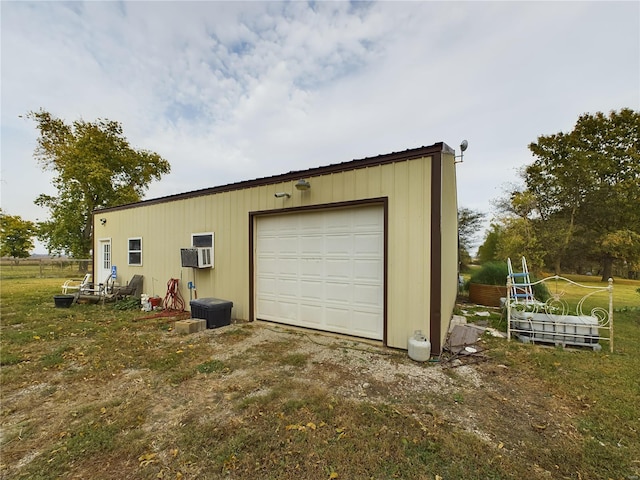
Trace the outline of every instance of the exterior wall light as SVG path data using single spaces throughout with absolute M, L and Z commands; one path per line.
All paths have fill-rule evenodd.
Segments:
M 310 189 L 310 183 L 304 179 L 299 179 L 295 185 L 295 188 L 300 191 L 305 191 Z
M 100 222 L 103 226 L 104 225 L 107 223 L 107 219 L 105 218 L 100 218 Z
M 455 156 L 454 161 L 454 163 L 462 163 L 463 161 L 463 157 L 464 153 L 468 147 L 468 143 L 467 140 L 463 140 L 460 145 L 460 151 L 461 151 L 460 155 Z M 460 158 L 459 159 L 459 160 L 456 159 Z
M 273 195 L 277 198 L 290 198 L 291 195 L 289 193 L 285 192 L 278 192 Z

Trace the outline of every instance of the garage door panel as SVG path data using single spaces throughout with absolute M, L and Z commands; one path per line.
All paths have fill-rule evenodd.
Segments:
M 347 209 L 343 210 L 337 210 L 330 212 L 330 219 L 324 218 L 324 231 L 329 233 L 336 232 L 343 232 L 351 230 L 353 224 L 353 220 L 352 211 L 354 210 Z
M 256 271 L 256 294 L 257 318 L 376 339 L 383 339 L 384 227 L 382 206 L 287 214 L 257 219 Z
M 298 253 L 298 238 L 296 237 L 281 236 L 278 240 L 276 248 L 279 255 L 285 255 L 296 256 Z
M 333 234 L 325 236 L 325 254 L 329 256 L 349 256 L 353 250 L 352 235 L 348 234 L 336 235 L 338 234 Z
M 377 230 L 379 225 L 379 209 L 373 208 L 368 208 L 358 212 L 357 216 L 353 218 L 353 225 L 357 228 L 368 228 L 373 230 Z
M 317 234 L 312 235 L 305 235 L 300 237 L 299 242 L 299 250 L 302 255 L 311 256 L 319 256 L 323 253 L 324 249 L 324 245 L 323 238 Z
M 284 300 L 283 297 L 279 297 L 277 302 L 278 306 L 278 316 L 283 319 L 288 321 L 295 320 L 298 316 L 298 312 L 299 308 L 297 302 Z
M 321 257 L 316 256 L 314 257 L 300 257 L 296 260 L 299 268 L 300 276 L 304 278 L 321 278 L 323 275 L 323 263 Z
M 261 293 L 262 297 L 269 298 L 276 295 L 277 289 L 277 279 L 270 277 L 262 277 L 257 280 L 256 284 L 258 289 Z
M 350 305 L 352 301 L 352 293 L 351 284 L 347 283 L 327 282 L 326 289 L 325 298 L 327 302 L 336 303 L 341 303 L 345 305 Z
M 359 336 L 367 337 L 382 340 L 382 335 L 377 332 L 382 331 L 382 324 L 377 317 L 368 312 L 354 311 L 351 320 L 351 324 L 354 331 L 358 332 Z
M 262 312 L 261 314 L 265 319 L 270 320 L 275 320 L 278 316 L 278 306 L 274 298 L 263 297 L 257 302 L 257 306 L 258 310 Z
M 379 284 L 382 284 L 383 276 L 383 272 L 378 261 L 370 259 L 363 259 L 355 258 L 352 263 L 353 265 L 353 279 L 358 282 L 373 281 Z
M 300 280 L 300 297 L 305 300 L 310 301 L 314 301 L 321 302 L 324 298 L 324 285 L 322 282 L 318 281 Z
M 274 271 L 283 276 L 290 276 L 295 277 L 298 275 L 299 263 L 297 258 L 293 257 L 282 257 L 275 261 L 276 265 L 270 266 Z
M 299 295 L 299 283 L 296 277 L 289 278 L 279 277 L 275 282 L 278 297 L 296 299 Z
M 354 235 L 354 253 L 358 256 L 367 256 L 369 255 L 374 256 L 378 255 L 381 250 L 381 241 L 380 236 L 368 233 Z
M 351 314 L 349 310 L 326 307 L 326 323 L 328 327 L 330 327 L 331 331 L 334 331 L 338 333 L 346 333 L 349 327 L 351 316 Z
M 346 258 L 338 259 L 330 258 L 326 258 L 324 264 L 325 267 L 324 272 L 324 276 L 329 279 L 348 279 L 352 278 L 353 273 L 352 260 Z
M 320 305 L 305 304 L 300 306 L 300 318 L 303 319 L 302 323 L 299 325 L 313 328 L 321 328 L 323 324 L 324 308 Z
M 325 217 L 321 215 L 312 215 L 305 216 L 307 217 L 303 219 L 299 216 L 293 221 L 290 219 L 283 220 L 288 224 L 295 224 L 297 231 L 305 233 L 312 231 L 317 233 L 324 231 L 325 227 Z
M 381 290 L 379 286 L 375 285 L 368 286 L 366 285 L 353 285 L 353 303 L 361 307 L 371 307 L 373 310 L 377 310 L 381 305 L 380 298 Z
M 272 257 L 263 256 L 263 257 L 257 259 L 257 269 L 266 274 L 269 274 L 265 272 L 273 272 L 277 271 L 278 262 L 276 258 Z

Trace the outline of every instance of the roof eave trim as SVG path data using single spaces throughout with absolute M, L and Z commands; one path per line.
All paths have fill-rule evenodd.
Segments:
M 426 157 L 443 152 L 452 154 L 453 150 L 447 145 L 441 141 L 430 146 L 425 146 L 407 150 L 339 163 L 321 167 L 316 167 L 304 170 L 294 171 L 282 174 L 250 180 L 242 181 L 221 186 L 213 187 L 145 200 L 138 202 L 111 207 L 97 209 L 93 212 L 108 212 L 165 203 L 174 201 L 244 189 L 296 180 L 304 178 L 375 166 Z

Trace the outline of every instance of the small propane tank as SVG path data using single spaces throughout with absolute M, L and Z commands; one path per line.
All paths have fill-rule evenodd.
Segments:
M 421 330 L 416 330 L 413 335 L 409 338 L 408 345 L 408 354 L 411 359 L 420 362 L 424 362 L 430 360 L 431 343 L 422 332 Z

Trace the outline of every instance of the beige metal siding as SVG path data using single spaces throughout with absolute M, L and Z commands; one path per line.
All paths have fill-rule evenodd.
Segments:
M 388 306 L 388 345 L 406 349 L 409 336 L 417 329 L 429 334 L 429 303 L 430 299 L 429 260 L 430 225 L 429 221 L 430 203 L 430 162 L 418 161 L 397 163 L 392 171 L 382 177 L 391 181 L 392 194 L 389 199 Z
M 249 212 L 264 212 L 313 205 L 319 205 L 384 197 L 388 197 L 387 316 L 387 345 L 406 349 L 408 338 L 417 328 L 429 333 L 430 282 L 429 277 L 430 247 L 430 208 L 431 156 L 306 178 L 311 183 L 311 189 L 303 193 L 296 190 L 292 181 L 176 200 L 95 214 L 96 238 L 112 237 L 113 262 L 118 268 L 118 282 L 125 283 L 136 273 L 144 275 L 144 292 L 164 296 L 169 278 L 180 278 L 181 291 L 188 305 L 189 293 L 186 287 L 188 281 L 195 281 L 198 297 L 216 297 L 233 301 L 232 318 L 249 320 Z M 180 248 L 190 246 L 191 232 L 215 232 L 215 269 L 194 270 L 180 267 Z M 127 242 L 128 237 L 143 237 L 143 267 L 127 266 Z M 447 249 L 447 264 L 443 266 L 443 271 L 450 269 L 450 250 L 458 241 L 452 239 L 452 227 L 448 225 L 448 238 L 442 240 Z M 275 192 L 289 192 L 290 198 L 274 198 Z M 448 304 L 452 293 L 443 293 L 443 302 Z M 448 321 L 448 309 L 443 309 L 443 321 Z M 107 218 L 107 225 L 101 225 L 98 218 Z M 449 172 L 447 176 L 455 179 L 455 172 Z M 455 205 L 446 200 L 449 207 Z

